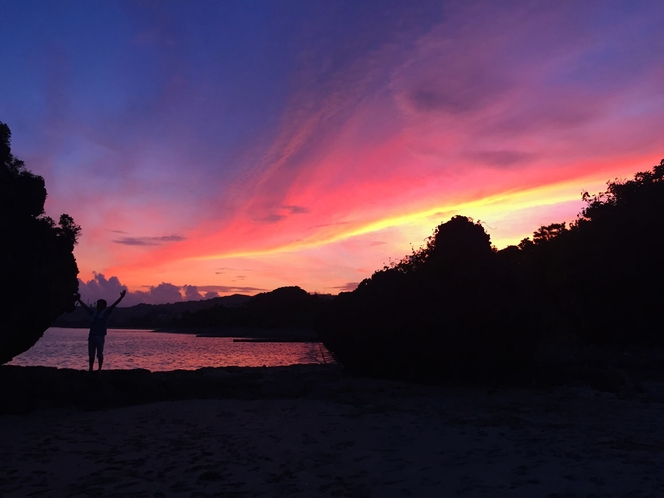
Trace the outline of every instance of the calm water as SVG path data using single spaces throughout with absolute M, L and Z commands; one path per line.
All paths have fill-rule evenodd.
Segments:
M 129 369 L 140 368 L 156 371 L 183 369 L 191 370 L 204 367 L 233 366 L 284 366 L 296 364 L 316 364 L 331 360 L 328 352 L 320 343 L 263 343 L 233 342 L 233 338 L 209 338 L 183 334 L 159 333 L 143 330 L 129 330 L 109 329 L 104 348 L 104 369 Z M 34 347 L 11 361 L 9 365 L 32 366 L 43 366 L 63 368 L 88 369 L 87 344 L 88 329 L 49 328 Z

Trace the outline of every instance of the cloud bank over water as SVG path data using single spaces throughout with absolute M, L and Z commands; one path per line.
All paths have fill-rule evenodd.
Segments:
M 252 295 L 266 290 L 252 287 L 232 286 L 206 286 L 200 287 L 193 285 L 185 285 L 179 286 L 163 282 L 155 286 L 150 286 L 145 290 L 129 290 L 121 305 L 125 307 L 143 303 L 150 304 L 173 303 L 187 301 L 205 300 L 229 294 L 248 294 Z M 94 303 L 99 299 L 105 299 L 109 304 L 115 301 L 123 290 L 127 290 L 127 286 L 123 285 L 116 276 L 106 277 L 102 274 L 94 273 L 93 278 L 87 281 L 79 280 L 79 292 L 83 301 L 87 303 Z

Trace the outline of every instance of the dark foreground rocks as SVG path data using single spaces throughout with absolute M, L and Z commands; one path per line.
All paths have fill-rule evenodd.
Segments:
M 15 413 L 25 413 L 38 409 L 71 407 L 86 410 L 94 410 L 164 401 L 195 399 L 223 399 L 292 398 L 306 396 L 323 384 L 333 382 L 343 376 L 343 369 L 337 365 L 293 365 L 295 366 L 265 368 L 233 367 L 205 368 L 193 371 L 180 370 L 165 372 L 152 372 L 141 369 L 128 370 L 86 371 L 40 367 L 0 366 L 0 384 L 2 391 L 0 402 L 0 414 Z

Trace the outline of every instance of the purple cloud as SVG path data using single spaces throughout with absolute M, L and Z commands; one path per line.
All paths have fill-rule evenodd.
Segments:
M 100 299 L 105 299 L 108 303 L 112 303 L 118 298 L 120 294 L 126 287 L 122 285 L 117 277 L 113 276 L 108 279 L 101 273 L 94 273 L 92 279 L 85 283 L 79 279 L 79 292 L 83 301 L 87 303 L 93 303 Z M 128 295 L 126 299 L 130 297 Z
M 179 286 L 163 282 L 156 286 L 147 286 L 147 290 L 129 291 L 120 306 L 125 307 L 142 303 L 151 304 L 157 304 L 206 299 L 218 297 L 220 292 L 225 294 L 230 292 L 239 293 L 254 293 L 265 290 L 248 287 L 200 286 L 189 285 Z M 102 273 L 95 273 L 92 279 L 86 282 L 79 279 L 79 292 L 84 302 L 93 304 L 99 299 L 104 299 L 109 303 L 113 302 L 119 297 L 121 290 L 126 290 L 126 286 L 122 285 L 117 277 L 113 276 L 107 279 Z
M 113 242 L 120 244 L 134 246 L 155 246 L 170 242 L 177 242 L 185 240 L 187 238 L 177 235 L 170 235 L 166 236 L 126 237 L 113 240 Z
M 514 150 L 497 150 L 495 151 L 486 151 L 470 154 L 470 157 L 479 161 L 484 164 L 501 168 L 508 168 L 515 165 L 526 164 L 532 161 L 536 158 L 536 155 L 531 153 Z
M 150 286 L 148 291 L 137 291 L 132 293 L 133 297 L 142 300 L 140 301 L 149 304 L 170 303 L 180 302 L 184 300 L 180 291 L 181 288 L 172 284 L 163 282 L 156 286 Z
M 355 290 L 359 284 L 359 282 L 349 282 L 345 284 L 344 285 L 332 287 L 332 288 L 336 289 L 341 292 L 350 292 Z
M 189 285 L 184 285 L 182 288 L 184 292 L 184 301 L 192 301 L 204 299 L 203 298 L 198 289 L 197 286 Z
M 305 214 L 310 212 L 311 211 L 307 208 L 303 206 L 291 205 L 287 205 L 282 207 L 287 210 L 290 214 Z

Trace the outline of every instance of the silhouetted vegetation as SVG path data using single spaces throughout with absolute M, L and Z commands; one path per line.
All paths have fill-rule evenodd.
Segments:
M 609 183 L 606 191 L 594 196 L 584 192 L 583 197 L 587 204 L 577 220 L 569 226 L 563 223 L 541 227 L 534 235 L 532 240 L 526 239 L 519 244 L 519 252 L 532 275 L 533 283 L 547 309 L 546 314 L 550 329 L 554 332 L 566 329 L 587 342 L 604 346 L 647 345 L 664 345 L 664 335 L 661 331 L 662 319 L 660 309 L 664 287 L 664 160 L 651 171 L 637 173 L 633 180 L 617 180 Z
M 78 288 L 77 275 L 78 271 L 73 252 L 80 230 L 71 217 L 65 214 L 61 215 L 58 223 L 44 215 L 44 205 L 47 195 L 44 179 L 26 170 L 23 162 L 12 155 L 10 145 L 11 132 L 7 125 L 0 122 L 0 231 L 3 236 L 3 242 L 0 246 L 0 260 L 2 267 L 2 283 L 0 293 L 0 364 L 8 362 L 15 356 L 31 348 L 54 320 L 63 312 L 74 308 L 74 296 Z
M 559 338 L 572 336 L 584 344 L 612 347 L 664 345 L 660 305 L 664 288 L 664 160 L 650 172 L 637 173 L 633 180 L 610 182 L 606 191 L 597 195 L 582 194 L 587 205 L 575 222 L 541 226 L 531 238 L 497 252 L 491 247 L 490 240 L 480 224 L 459 215 L 437 227 L 425 246 L 398 262 L 374 273 L 353 292 L 340 294 L 321 318 L 317 328 L 329 350 L 346 366 L 359 373 L 396 378 L 430 380 L 445 378 L 483 378 L 527 366 L 543 334 Z
M 460 215 L 437 227 L 425 246 L 399 262 L 374 273 L 372 277 L 363 281 L 355 291 L 340 295 L 322 319 L 318 328 L 326 345 L 342 363 L 361 373 L 398 378 L 417 379 L 437 378 L 450 376 L 477 377 L 487 372 L 512 368 L 526 362 L 536 345 L 540 327 L 536 303 L 531 300 L 522 275 L 508 258 L 502 258 L 491 248 L 490 239 L 480 224 Z

